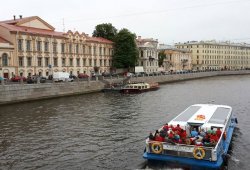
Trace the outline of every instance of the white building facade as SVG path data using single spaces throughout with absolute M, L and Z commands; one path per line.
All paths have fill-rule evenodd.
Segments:
M 155 40 L 151 38 L 149 39 L 142 39 L 141 36 L 137 36 L 139 37 L 136 39 L 137 46 L 139 51 L 138 64 L 138 66 L 143 66 L 145 72 L 149 73 L 152 72 L 158 72 L 159 67 L 158 64 L 158 50 L 157 48 L 158 44 L 158 40 Z

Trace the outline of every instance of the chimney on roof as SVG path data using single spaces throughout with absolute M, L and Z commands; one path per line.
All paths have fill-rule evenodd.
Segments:
M 14 14 L 13 16 L 14 20 L 16 20 L 16 16 Z
M 19 15 L 20 19 L 22 19 L 22 15 Z

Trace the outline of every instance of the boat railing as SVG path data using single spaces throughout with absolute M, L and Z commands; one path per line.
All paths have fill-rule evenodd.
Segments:
M 174 156 L 178 156 L 192 158 L 196 159 L 195 150 L 198 148 L 200 148 L 204 155 L 202 157 L 203 160 L 207 160 L 211 161 L 212 159 L 212 153 L 214 149 L 214 147 L 206 146 L 200 146 L 184 144 L 174 143 L 167 142 L 149 141 L 148 139 L 148 145 L 147 152 L 156 154 L 169 155 Z M 159 147 L 157 148 L 159 149 L 155 150 L 155 146 Z

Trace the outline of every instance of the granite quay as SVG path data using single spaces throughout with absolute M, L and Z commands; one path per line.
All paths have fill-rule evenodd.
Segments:
M 123 78 L 117 78 L 102 79 L 97 78 L 94 80 L 82 81 L 59 83 L 49 83 L 27 84 L 22 83 L 18 84 L 6 84 L 2 83 L 0 86 L 0 104 L 9 104 L 11 103 L 27 101 L 51 98 L 66 96 L 80 94 L 99 92 L 104 88 L 105 84 L 110 83 L 116 83 L 120 82 L 124 80 Z M 130 82 L 149 82 L 168 83 L 177 81 L 181 81 L 202 78 L 217 76 L 238 75 L 250 74 L 250 70 L 241 70 L 239 71 L 223 71 L 203 72 L 183 74 L 161 75 L 153 76 L 135 77 L 131 77 Z

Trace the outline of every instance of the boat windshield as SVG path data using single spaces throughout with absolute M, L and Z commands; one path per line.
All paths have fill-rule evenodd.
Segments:
M 179 121 L 186 122 L 202 107 L 200 106 L 190 106 L 188 109 L 183 112 L 177 117 L 173 120 L 175 121 Z
M 230 113 L 230 109 L 228 108 L 218 107 L 215 111 L 213 115 L 208 122 L 208 123 L 215 124 L 225 124 L 226 122 L 227 117 Z

